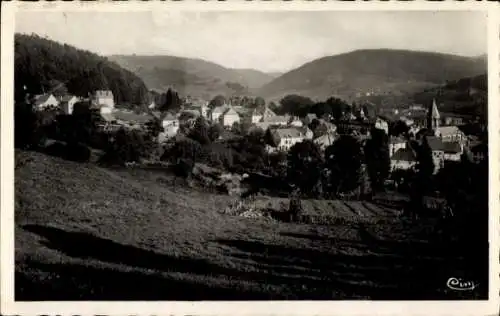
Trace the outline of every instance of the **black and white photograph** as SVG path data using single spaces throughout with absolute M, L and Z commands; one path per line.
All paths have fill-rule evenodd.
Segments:
M 97 9 L 29 10 L 29 5 L 14 12 L 11 99 L 6 101 L 2 80 L 2 109 L 10 101 L 11 112 L 2 112 L 2 123 L 11 119 L 12 180 L 2 179 L 2 187 L 12 185 L 12 294 L 14 302 L 108 301 L 486 301 L 499 294 L 491 280 L 491 217 L 499 218 L 490 199 L 499 176 L 489 177 L 492 141 L 488 113 L 492 94 L 488 90 L 490 6 L 477 5 L 476 10 L 331 10 L 205 10 L 192 5 L 189 10 L 101 10 Z

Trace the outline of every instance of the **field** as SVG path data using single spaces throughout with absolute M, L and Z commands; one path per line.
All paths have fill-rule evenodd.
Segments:
M 488 288 L 480 287 L 475 291 L 451 291 L 445 286 L 449 277 L 471 277 L 470 261 L 465 259 L 460 251 L 436 240 L 436 224 L 431 220 L 408 221 L 397 218 L 397 210 L 358 201 L 304 201 L 307 214 L 321 218 L 336 217 L 344 220 L 339 222 L 307 224 L 286 223 L 264 218 L 255 219 L 223 214 L 222 210 L 233 201 L 233 197 L 205 193 L 179 186 L 171 187 L 171 175 L 145 170 L 107 169 L 91 164 L 78 164 L 38 153 L 18 151 L 16 155 L 15 204 L 15 300 L 199 300 L 326 299 L 442 299 L 485 298 Z M 280 201 L 269 198 L 272 204 Z

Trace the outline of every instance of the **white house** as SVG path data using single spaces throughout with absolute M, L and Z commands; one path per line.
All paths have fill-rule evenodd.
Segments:
M 269 124 L 271 126 L 284 126 L 288 125 L 289 121 L 290 121 L 290 117 L 285 115 L 286 116 L 280 116 L 274 115 L 276 116 L 266 117 L 268 118 L 263 118 L 261 122 Z
M 79 100 L 80 99 L 75 96 L 71 95 L 68 95 L 61 97 L 59 106 L 65 114 L 69 115 L 73 113 L 74 106 Z
M 164 117 L 162 119 L 162 126 L 164 130 L 164 132 L 168 135 L 176 135 L 179 129 L 179 122 L 178 118 L 173 115 L 169 113 Z
M 402 149 L 406 148 L 406 140 L 400 137 L 393 137 L 391 136 L 389 140 L 389 155 L 391 156 L 400 149 Z
M 201 115 L 205 118 L 209 117 L 208 116 L 209 110 L 208 104 L 204 104 L 202 105 L 201 105 L 200 109 Z
M 292 117 L 289 123 L 290 126 L 298 127 L 302 127 L 304 125 L 302 121 L 297 117 L 293 117 L 293 119 Z
M 466 139 L 466 137 L 464 133 L 456 126 L 442 126 L 437 128 L 436 129 L 436 136 L 440 137 L 443 142 L 457 142 L 464 143 Z
M 210 113 L 210 119 L 214 122 L 219 121 L 220 117 L 228 110 L 229 106 L 225 105 L 224 105 L 217 107 L 213 108 L 211 112 Z
M 375 128 L 380 129 L 385 131 L 386 135 L 390 134 L 389 133 L 388 128 L 389 130 L 388 123 L 388 122 L 383 119 L 379 117 L 378 116 L 375 122 Z
M 279 128 L 272 131 L 278 138 L 279 142 L 277 148 L 278 150 L 283 151 L 287 151 L 294 145 L 301 142 L 305 139 L 305 135 L 300 129 L 296 128 Z
M 222 126 L 227 127 L 232 127 L 234 123 L 240 123 L 240 115 L 231 107 L 225 111 L 222 115 L 221 118 L 221 122 Z
M 97 90 L 94 94 L 93 98 L 93 102 L 94 102 L 99 105 L 105 105 L 113 109 L 115 105 L 114 98 L 112 91 L 108 90 Z
M 56 107 L 60 104 L 59 103 L 55 96 L 51 94 L 43 94 L 39 95 L 34 96 L 34 105 L 37 110 L 42 110 L 51 107 Z

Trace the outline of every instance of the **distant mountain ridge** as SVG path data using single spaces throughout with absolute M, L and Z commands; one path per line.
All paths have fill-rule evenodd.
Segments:
M 476 57 L 466 57 L 448 54 L 403 50 L 381 49 L 367 49 L 331 56 L 322 57 L 307 63 L 280 76 L 262 87 L 257 93 L 267 99 L 278 100 L 288 94 L 298 94 L 316 99 L 324 99 L 332 95 L 345 99 L 351 99 L 367 93 L 376 94 L 406 94 L 443 84 L 447 81 L 482 74 L 487 71 L 487 61 L 484 55 Z
M 209 98 L 211 98 L 218 94 L 228 95 L 237 94 L 251 94 L 255 90 L 274 79 L 277 74 L 270 74 L 252 69 L 235 69 L 227 68 L 215 63 L 201 59 L 162 55 L 154 55 L 148 56 L 142 55 L 111 55 L 108 59 L 135 73 L 144 80 L 149 89 L 164 91 L 170 87 L 172 87 L 182 95 L 188 95 Z

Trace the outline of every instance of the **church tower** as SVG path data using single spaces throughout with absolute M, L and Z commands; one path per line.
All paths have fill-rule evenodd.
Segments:
M 435 132 L 439 127 L 440 123 L 440 116 L 436 103 L 435 99 L 433 99 L 432 103 L 429 108 L 428 110 L 427 117 L 427 128 Z

